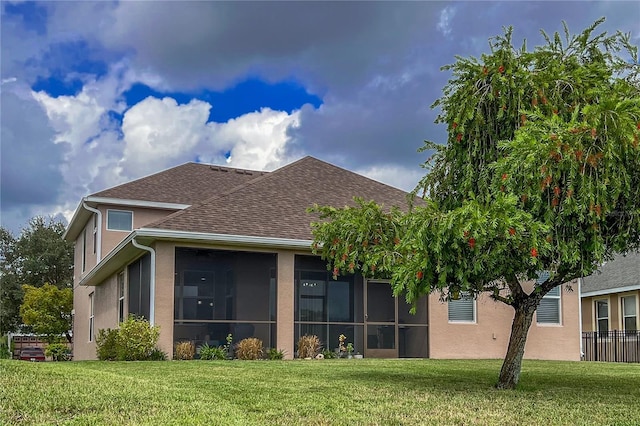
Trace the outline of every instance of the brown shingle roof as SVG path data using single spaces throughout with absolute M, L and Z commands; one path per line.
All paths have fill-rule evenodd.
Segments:
M 255 178 L 263 175 L 268 172 L 252 171 L 195 163 L 187 163 L 182 165 L 93 194 L 91 196 L 100 197 L 183 204 L 194 204 L 216 195 L 224 193 Z
M 406 210 L 407 204 L 405 192 L 311 157 L 307 157 L 277 170 L 250 181 L 225 193 L 211 198 L 202 203 L 173 214 L 145 227 L 181 231 L 308 240 L 312 239 L 310 224 L 314 217 L 306 212 L 307 208 L 315 203 L 340 207 L 354 204 L 353 197 L 357 196 L 389 206 L 397 206 Z

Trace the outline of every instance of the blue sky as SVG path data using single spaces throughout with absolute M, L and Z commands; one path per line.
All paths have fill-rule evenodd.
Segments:
M 33 215 L 50 215 L 68 219 L 83 196 L 190 160 L 270 171 L 308 154 L 409 191 L 422 175 L 421 163 L 426 155 L 416 153 L 424 139 L 445 141 L 445 129 L 433 123 L 438 112 L 429 108 L 450 77 L 439 68 L 453 61 L 455 55 L 479 56 L 488 50 L 487 39 L 502 32 L 502 27 L 513 25 L 516 44 L 526 37 L 529 47 L 543 42 L 538 30 L 561 31 L 563 19 L 575 33 L 605 15 L 604 30 L 631 32 L 634 44 L 640 44 L 640 4 L 636 2 L 204 2 L 2 2 L 1 23 L 1 224 L 17 233 Z

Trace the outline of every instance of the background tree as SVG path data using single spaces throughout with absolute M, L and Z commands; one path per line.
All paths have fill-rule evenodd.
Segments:
M 433 106 L 442 109 L 436 121 L 447 125 L 448 139 L 446 146 L 427 141 L 422 149 L 436 151 L 423 166 L 429 171 L 413 193 L 423 196 L 408 213 L 359 200 L 356 208 L 315 207 L 324 220 L 313 225 L 316 249 L 327 261 L 335 274 L 360 270 L 366 275 L 390 276 L 395 295 L 404 294 L 408 303 L 415 303 L 420 296 L 438 290 L 444 299 L 457 299 L 462 291 L 476 296 L 483 292 L 515 309 L 511 334 L 497 388 L 514 388 L 518 382 L 527 334 L 536 308 L 550 289 L 594 272 L 604 260 L 640 248 L 640 84 L 637 48 L 629 43 L 629 34 L 593 34 L 603 18 L 577 36 L 555 34 L 552 38 L 543 33 L 546 43 L 532 52 L 512 46 L 512 29 L 490 40 L 491 53 L 478 59 L 457 57 L 454 64 L 443 67 L 454 74 Z M 532 292 L 522 283 L 538 278 L 541 271 L 550 273 L 546 281 L 537 283 Z
M 65 229 L 64 224 L 51 218 L 35 217 L 29 221 L 28 226 L 23 229 L 19 237 L 15 238 L 6 228 L 0 228 L 0 333 L 4 334 L 10 331 L 16 331 L 22 322 L 19 317 L 19 308 L 23 298 L 23 292 L 22 285 L 26 284 L 36 287 L 49 283 L 59 288 L 71 288 L 73 279 L 73 245 L 62 239 Z
M 28 285 L 24 285 L 24 300 L 20 307 L 20 314 L 24 323 L 32 328 L 35 333 L 44 337 L 47 342 L 52 343 L 59 342 L 60 336 L 64 335 L 70 344 L 73 341 L 69 332 L 72 327 L 73 292 L 71 288 L 60 289 L 53 285 L 47 284 L 40 287 L 36 287 Z

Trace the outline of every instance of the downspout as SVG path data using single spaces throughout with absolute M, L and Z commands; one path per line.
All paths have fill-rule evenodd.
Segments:
M 579 327 L 580 357 L 582 361 L 584 358 L 584 353 L 582 333 L 583 329 L 582 328 L 582 305 L 581 294 L 582 278 L 578 278 L 578 298 L 579 306 L 578 304 L 579 316 Z
M 149 296 L 150 300 L 149 313 L 149 322 L 152 327 L 154 325 L 155 313 L 155 278 L 156 270 L 155 266 L 156 262 L 156 253 L 154 249 L 148 246 L 141 245 L 136 241 L 134 237 L 131 241 L 134 247 L 147 251 L 151 254 L 150 269 L 150 292 Z
M 97 237 L 96 258 L 97 256 L 96 264 L 100 262 L 101 258 L 101 249 L 102 243 L 101 239 L 102 221 L 102 213 L 97 209 L 88 206 L 84 200 L 82 204 L 85 209 L 96 214 L 98 218 L 97 231 Z

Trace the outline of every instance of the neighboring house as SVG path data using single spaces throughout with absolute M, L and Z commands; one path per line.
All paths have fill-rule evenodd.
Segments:
M 605 263 L 597 273 L 582 279 L 581 295 L 582 311 L 582 325 L 583 331 L 588 332 L 592 331 L 605 332 L 617 330 L 622 331 L 636 331 L 640 329 L 640 280 L 640 254 L 633 253 L 626 256 L 618 255 L 611 261 Z
M 85 197 L 70 223 L 64 238 L 75 242 L 74 312 L 74 359 L 95 359 L 95 336 L 99 329 L 114 328 L 129 314 L 142 315 L 160 327 L 159 347 L 171 355 L 176 342 L 185 340 L 221 346 L 230 332 L 236 341 L 252 335 L 261 339 L 266 347 L 282 348 L 290 359 L 295 353 L 295 344 L 300 335 L 316 334 L 333 350 L 341 333 L 366 357 L 501 358 L 505 353 L 514 311 L 485 297 L 441 303 L 437 294 L 422 298 L 413 316 L 403 298 L 394 298 L 389 284 L 380 280 L 367 280 L 356 274 L 333 279 L 324 261 L 311 253 L 312 237 L 310 223 L 318 217 L 306 212 L 313 204 L 341 206 L 353 204 L 353 196 L 407 209 L 407 193 L 310 157 L 305 158 L 269 173 L 189 163 Z M 545 359 L 579 359 L 578 292 L 559 291 L 547 297 L 529 333 L 525 357 Z

